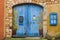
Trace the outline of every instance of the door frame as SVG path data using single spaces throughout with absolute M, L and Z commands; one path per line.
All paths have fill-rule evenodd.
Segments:
M 23 4 L 18 4 L 13 6 L 12 9 L 12 16 L 13 18 L 14 13 L 13 15 L 13 9 L 18 6 L 27 5 L 35 5 L 40 7 L 41 9 L 42 7 L 42 12 L 43 12 L 44 7 L 40 5 L 32 3 L 21 3 Z M 39 29 L 39 33 L 40 33 L 40 27 Z M 41 31 L 41 33 L 43 33 L 43 31 Z M 43 28 L 42 26 L 42 30 L 43 30 Z M 12 28 L 13 30 L 13 25 Z M 13 21 L 12 23 L 14 23 Z M 43 26 L 43 24 L 41 25 Z M 44 34 L 40 34 L 42 35 Z M 41 16 L 41 15 L 40 14 L 40 16 Z M 43 17 L 43 16 L 42 15 L 42 17 Z M 12 19 L 12 20 L 13 20 L 14 19 Z M 16 33 L 16 30 L 15 31 Z M 41 13 L 41 14 L 42 14 L 42 13 Z
M 12 9 L 14 6 L 15 5 L 23 4 L 21 5 L 26 4 L 32 4 L 37 5 L 43 7 L 43 13 L 44 15 L 44 11 L 45 7 L 44 9 L 45 6 L 41 3 L 27 2 L 25 3 L 26 2 L 20 3 L 19 3 L 12 4 L 12 7 L 9 3 L 9 6 L 7 5 L 6 4 L 7 1 L 5 0 L 4 7 L 5 10 L 4 11 L 5 15 L 4 13 L 4 17 L 6 18 L 6 15 L 8 15 L 7 19 L 9 19 L 8 22 L 9 24 L 5 25 L 7 24 L 4 23 L 4 28 L 5 32 L 4 33 L 5 37 L 8 37 L 8 36 L 5 36 L 9 34 L 6 34 L 6 26 L 8 25 L 8 26 L 10 29 L 8 30 L 11 30 L 10 36 L 9 36 L 10 38 L 12 35 L 11 36 L 12 31 L 12 25 L 11 26 L 12 22 L 9 21 L 12 20 Z M 6 20 L 5 18 L 4 21 L 5 23 L 6 21 Z M 7 7 L 6 8 L 6 6 L 7 6 Z M 8 12 L 7 13 L 7 11 L 8 11 Z

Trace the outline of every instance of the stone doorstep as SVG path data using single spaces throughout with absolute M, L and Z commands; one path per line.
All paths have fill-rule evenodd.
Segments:
M 40 39 L 40 37 L 27 37 L 24 39 Z

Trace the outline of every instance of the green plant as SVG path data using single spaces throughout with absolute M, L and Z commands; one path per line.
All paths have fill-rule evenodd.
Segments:
M 17 25 L 17 21 L 16 23 L 17 18 L 18 14 L 17 16 L 17 12 L 18 11 L 14 10 L 13 17 L 13 29 L 17 30 L 18 26 Z

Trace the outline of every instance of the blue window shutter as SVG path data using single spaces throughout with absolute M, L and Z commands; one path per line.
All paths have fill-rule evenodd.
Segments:
M 50 25 L 52 26 L 56 26 L 58 21 L 57 13 L 53 12 L 51 13 L 50 14 Z

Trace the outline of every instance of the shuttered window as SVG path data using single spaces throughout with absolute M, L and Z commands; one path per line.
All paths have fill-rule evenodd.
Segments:
M 56 26 L 57 24 L 58 19 L 57 21 L 58 18 L 57 17 L 57 13 L 50 13 L 50 25 L 52 26 Z

